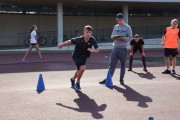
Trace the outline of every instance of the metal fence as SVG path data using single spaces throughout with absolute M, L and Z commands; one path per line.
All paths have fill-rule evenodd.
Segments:
M 159 26 L 151 26 L 137 27 L 132 27 L 132 30 L 134 34 L 139 34 L 142 38 L 147 39 L 157 38 L 161 38 L 164 31 L 167 26 L 168 25 L 163 25 Z
M 46 41 L 44 46 L 53 46 L 53 42 L 58 40 L 56 39 L 57 37 L 57 33 L 54 31 L 45 31 L 43 32 L 39 32 L 37 33 L 38 39 L 43 37 Z M 20 32 L 22 33 L 18 33 L 18 44 L 19 46 L 23 46 L 26 45 L 27 40 L 30 38 L 30 32 Z
M 163 32 L 167 26 L 168 25 L 162 25 L 160 26 L 150 26 L 136 27 L 132 27 L 133 34 L 139 34 L 142 38 L 147 39 L 157 38 L 161 38 Z M 96 29 L 93 31 L 93 35 L 96 39 L 98 43 L 101 43 L 112 42 L 111 38 L 112 28 L 110 29 Z M 46 40 L 47 41 L 45 45 L 43 46 L 56 46 L 57 44 L 57 32 L 55 31 L 47 31 L 43 32 L 38 32 L 38 37 L 44 37 Z M 71 38 L 81 35 L 83 35 L 83 31 L 81 30 L 65 30 L 63 33 L 63 41 L 69 40 Z M 30 36 L 30 32 L 21 32 L 23 33 L 18 33 L 18 45 L 22 46 L 25 45 L 25 40 Z

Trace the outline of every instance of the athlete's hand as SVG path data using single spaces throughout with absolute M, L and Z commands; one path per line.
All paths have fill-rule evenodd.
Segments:
M 122 36 L 117 36 L 116 39 L 119 40 L 123 40 L 124 37 Z
M 61 44 L 58 44 L 58 48 L 61 49 L 63 47 L 63 43 L 59 43 Z
M 145 56 L 145 53 L 142 53 L 142 56 Z
M 94 52 L 94 49 L 90 48 L 86 49 L 91 52 Z
M 130 52 L 130 56 L 133 56 L 133 54 L 134 53 Z
M 161 42 L 161 45 L 164 46 L 164 42 Z

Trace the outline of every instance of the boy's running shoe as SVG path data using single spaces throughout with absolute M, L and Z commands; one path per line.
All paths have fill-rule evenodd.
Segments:
M 71 87 L 74 88 L 75 86 L 75 79 L 74 81 L 71 77 L 70 82 L 71 80 Z
M 81 90 L 80 84 L 78 83 L 75 84 L 75 89 L 79 91 Z

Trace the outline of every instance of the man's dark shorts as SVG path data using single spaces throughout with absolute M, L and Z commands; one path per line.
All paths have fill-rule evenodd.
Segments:
M 173 56 L 171 57 L 176 57 L 178 54 L 178 49 L 174 48 L 176 49 L 170 48 L 165 48 L 164 51 L 164 56 L 166 57 Z
M 134 47 L 133 50 L 133 54 L 137 52 L 138 51 L 139 51 L 141 55 L 142 53 L 142 49 L 140 48 Z
M 75 56 L 71 57 L 73 58 L 73 60 L 75 63 L 77 67 L 77 70 L 80 70 L 80 67 L 86 64 L 86 59 L 88 58 L 85 57 Z

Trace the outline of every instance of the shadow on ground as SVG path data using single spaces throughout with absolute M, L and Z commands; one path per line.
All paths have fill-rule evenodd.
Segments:
M 170 74 L 172 77 L 178 80 L 180 80 L 180 75 L 178 74 Z
M 152 73 L 148 71 L 148 72 L 143 73 L 139 73 L 134 71 L 131 72 L 134 73 L 138 75 L 139 77 L 144 78 L 150 80 L 152 80 L 156 78 Z
M 98 112 L 100 112 L 105 110 L 107 106 L 106 104 L 98 105 L 97 104 L 94 99 L 89 98 L 89 96 L 88 96 L 82 92 L 78 91 L 80 92 L 76 91 L 77 94 L 79 98 L 74 99 L 74 102 L 77 104 L 78 108 L 75 108 L 70 106 L 64 105 L 61 103 L 56 103 L 56 105 L 58 105 L 62 107 L 66 107 L 65 108 L 73 110 L 79 112 L 86 112 L 91 113 L 92 117 L 95 119 L 102 119 L 103 117 L 103 115 Z
M 148 106 L 147 102 L 152 102 L 153 101 L 150 97 L 146 96 L 143 95 L 136 91 L 130 87 L 126 85 L 124 85 L 125 89 L 118 87 L 119 86 L 114 86 L 113 89 L 114 89 L 123 94 L 123 95 L 127 100 L 128 101 L 138 102 L 138 106 L 143 108 L 147 108 Z

